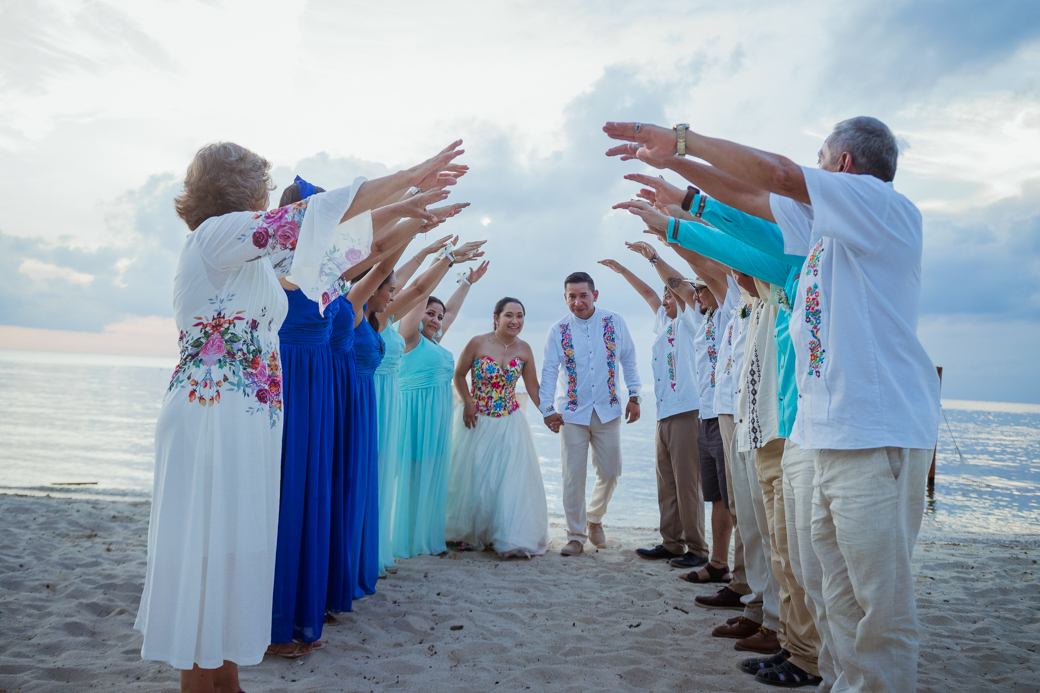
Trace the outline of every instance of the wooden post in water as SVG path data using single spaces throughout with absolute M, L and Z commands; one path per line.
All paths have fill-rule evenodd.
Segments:
M 930 489 L 934 488 L 935 480 L 937 446 L 936 442 L 936 448 L 933 452 L 933 457 L 927 478 L 927 485 Z M 940 388 L 941 390 L 942 374 L 942 366 L 936 368 L 940 382 Z

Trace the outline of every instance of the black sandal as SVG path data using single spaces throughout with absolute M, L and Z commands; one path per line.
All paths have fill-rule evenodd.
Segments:
M 771 685 L 785 687 L 815 686 L 822 682 L 822 678 L 806 672 L 788 660 L 774 667 L 761 670 L 755 676 L 758 681 Z
M 724 564 L 721 568 L 717 568 L 709 562 L 702 567 L 708 574 L 708 580 L 700 579 L 696 570 L 679 577 L 688 582 L 696 584 L 719 583 L 731 583 L 732 577 L 726 577 L 730 572 L 728 566 Z

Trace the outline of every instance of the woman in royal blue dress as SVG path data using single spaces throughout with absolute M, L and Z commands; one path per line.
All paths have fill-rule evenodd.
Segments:
M 401 321 L 401 333 L 405 340 L 405 350 L 399 373 L 400 400 L 398 430 L 398 469 L 392 541 L 395 557 L 405 558 L 423 554 L 439 554 L 446 551 L 445 524 L 451 435 L 452 399 L 453 355 L 438 343 L 458 314 L 472 284 L 480 279 L 486 271 L 488 263 L 484 263 L 470 271 L 446 304 L 431 296 L 426 303 L 414 307 Z
M 270 653 L 288 657 L 302 656 L 320 647 L 328 599 L 334 506 L 333 497 L 335 412 L 336 398 L 333 374 L 333 356 L 330 341 L 338 312 L 342 309 L 342 297 L 331 300 L 332 292 L 321 296 L 324 309 L 303 294 L 298 286 L 283 278 L 279 280 L 287 296 L 289 311 L 278 337 L 286 344 L 282 356 L 282 383 L 285 424 L 283 428 L 281 487 L 273 599 Z M 400 248 L 408 243 L 427 218 L 436 222 L 437 216 L 423 210 L 422 217 L 393 223 L 402 216 L 389 209 L 372 215 L 383 239 L 378 247 Z M 289 205 L 324 191 L 299 179 L 282 193 L 282 202 Z M 448 196 L 442 188 L 421 195 L 421 206 Z

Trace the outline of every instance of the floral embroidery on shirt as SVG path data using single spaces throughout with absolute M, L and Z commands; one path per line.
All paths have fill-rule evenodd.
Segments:
M 728 354 L 727 362 L 724 368 L 724 374 L 729 376 L 733 362 L 733 358 L 732 349 Z M 727 336 L 727 346 L 732 347 L 733 324 L 731 322 L 728 327 Z
M 822 347 L 820 336 L 821 317 L 822 313 L 820 306 L 820 296 L 818 286 L 815 282 L 811 287 L 807 287 L 805 301 L 805 321 L 809 328 L 810 334 L 809 345 L 809 363 L 808 374 L 821 378 L 821 368 L 824 361 L 825 351 Z
M 710 313 L 705 322 L 705 335 L 707 352 L 711 366 L 710 387 L 715 388 L 715 372 L 718 358 L 717 349 L 715 345 L 716 331 L 716 327 L 713 321 L 714 313 Z
M 515 388 L 523 369 L 524 361 L 518 357 L 511 360 L 504 369 L 491 357 L 486 356 L 473 362 L 472 368 L 472 382 L 471 391 L 478 414 L 498 418 L 509 415 L 520 408 L 515 396 Z
M 247 323 L 242 311 L 227 313 L 224 304 L 234 298 L 233 294 L 225 298 L 214 298 L 209 301 L 215 308 L 213 315 L 208 318 L 197 316 L 192 331 L 180 331 L 179 341 L 181 358 L 173 373 L 168 391 L 187 385 L 189 402 L 211 407 L 221 402 L 221 393 L 238 392 L 256 401 L 257 406 L 248 408 L 249 413 L 264 413 L 269 415 L 272 427 L 276 425 L 281 407 L 281 373 L 278 349 L 266 351 L 259 338 L 260 323 L 254 318 Z
M 675 364 L 676 358 L 674 349 L 675 345 L 674 328 L 674 320 L 668 324 L 666 332 L 666 338 L 671 349 L 667 354 L 668 373 L 670 382 L 670 386 L 674 393 L 676 387 L 676 371 Z
M 820 260 L 824 251 L 823 243 L 823 239 L 820 239 L 813 248 L 807 258 L 805 276 L 818 276 Z
M 607 363 L 607 384 L 609 397 L 609 401 L 612 406 L 620 403 L 616 394 L 616 337 L 613 316 L 605 316 L 603 319 L 603 336 L 606 349 Z
M 820 294 L 818 284 L 814 284 L 806 289 L 805 298 L 805 322 L 810 330 L 809 349 L 809 362 L 808 375 L 814 375 L 821 378 L 821 368 L 824 362 L 825 349 L 823 349 L 820 334 L 822 318 L 822 311 L 820 303 Z M 819 272 L 820 260 L 825 249 L 823 239 L 820 239 L 813 247 L 806 261 L 805 276 L 818 276 Z
M 568 377 L 567 396 L 568 402 L 564 408 L 569 411 L 576 411 L 578 406 L 577 397 L 577 373 L 572 336 L 569 323 L 560 325 L 561 343 L 564 358 L 564 362 Z

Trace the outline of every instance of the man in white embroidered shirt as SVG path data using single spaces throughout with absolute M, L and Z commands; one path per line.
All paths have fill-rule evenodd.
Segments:
M 545 424 L 554 432 L 561 432 L 561 463 L 563 479 L 563 500 L 568 529 L 568 543 L 560 553 L 566 556 L 581 554 L 586 539 L 599 548 L 607 546 L 602 521 L 621 472 L 620 425 L 622 411 L 630 424 L 640 417 L 640 385 L 633 342 L 623 318 L 617 314 L 595 306 L 598 295 L 591 277 L 583 272 L 574 272 L 564 281 L 565 299 L 571 313 L 553 326 L 548 334 L 544 354 L 543 373 L 539 395 Z M 597 477 L 588 508 L 585 499 L 589 446 L 592 450 L 592 461 Z M 623 369 L 627 397 L 618 393 L 618 365 Z
M 791 336 L 795 348 L 799 407 L 790 440 L 815 454 L 812 545 L 822 565 L 824 611 L 817 625 L 824 643 L 831 642 L 837 673 L 834 691 L 915 691 L 919 640 L 910 562 L 923 514 L 926 477 L 938 430 L 939 386 L 936 370 L 916 335 L 921 290 L 922 218 L 916 207 L 892 187 L 899 149 L 889 128 L 875 118 L 857 117 L 837 124 L 820 149 L 818 169 L 801 167 L 784 157 L 686 131 L 685 125 L 670 129 L 630 123 L 610 123 L 604 128 L 613 138 L 630 140 L 634 156 L 660 161 L 689 154 L 707 161 L 732 179 L 733 206 L 778 224 L 784 235 L 785 252 L 806 255 L 792 313 Z

